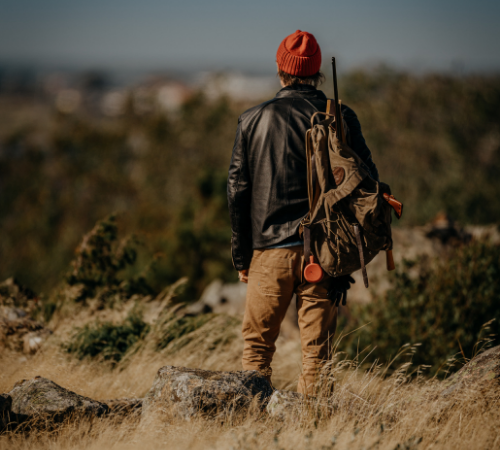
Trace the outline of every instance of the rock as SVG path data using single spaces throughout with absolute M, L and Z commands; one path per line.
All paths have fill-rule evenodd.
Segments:
M 266 407 L 267 413 L 272 417 L 284 419 L 292 415 L 300 415 L 304 404 L 304 396 L 298 392 L 279 390 L 275 390 Z
M 53 333 L 49 330 L 43 327 L 43 329 L 33 332 L 26 333 L 23 337 L 23 349 L 24 353 L 29 354 L 34 354 L 39 350 L 46 338 Z
M 34 303 L 36 299 L 30 291 L 21 287 L 12 279 L 9 279 L 0 284 L 0 303 L 6 303 L 12 305 L 10 306 L 0 306 L 0 346 L 16 351 L 24 351 L 24 353 L 31 354 L 35 353 L 46 339 L 52 332 L 42 324 L 34 320 L 30 315 L 29 311 L 35 309 Z M 19 303 L 25 304 L 23 307 L 13 306 Z
M 247 285 L 243 283 L 223 283 L 220 279 L 216 279 L 209 284 L 204 290 L 198 303 L 216 313 L 225 313 L 231 315 L 240 315 L 244 314 Z
M 466 387 L 470 387 L 478 389 L 484 389 L 493 386 L 498 386 L 500 375 L 500 346 L 496 346 L 482 353 L 475 357 L 470 361 L 456 373 L 442 383 L 446 389 L 439 394 L 445 396 L 450 394 Z
M 199 413 L 206 415 L 216 415 L 225 411 L 234 411 L 248 408 L 254 399 L 259 395 L 258 401 L 262 407 L 272 393 L 272 388 L 269 382 L 257 371 L 236 371 L 232 372 L 210 371 L 180 367 L 166 366 L 159 370 L 152 387 L 144 399 L 143 414 L 147 413 L 154 404 L 166 404 L 174 414 L 178 415 L 188 420 Z
M 268 402 L 266 409 L 267 413 L 272 417 L 284 420 L 296 420 L 306 412 L 310 413 L 316 417 L 328 417 L 335 413 L 339 407 L 338 401 L 333 395 L 325 396 L 321 395 L 316 397 L 312 396 L 305 396 L 297 392 L 281 390 L 275 390 Z
M 28 315 L 26 311 L 20 308 L 12 307 L 3 307 L 1 308 L 0 309 L 0 315 L 4 317 L 7 321 L 14 321 L 18 319 L 22 319 L 27 317 Z
M 11 410 L 12 398 L 7 394 L 4 393 L 0 394 L 0 415 Z
M 108 405 L 77 394 L 64 388 L 49 380 L 42 377 L 36 377 L 30 380 L 23 380 L 17 383 L 14 387 L 8 394 L 12 399 L 11 411 L 16 415 L 18 422 L 38 418 L 49 418 L 54 422 L 59 422 L 70 416 L 78 416 L 97 417 L 101 416 L 109 411 Z
M 124 415 L 137 414 L 141 413 L 143 404 L 143 399 L 137 399 L 124 398 L 120 399 L 104 400 L 104 403 L 108 405 L 110 414 L 117 415 Z
M 23 351 L 29 354 L 35 353 L 46 339 L 52 334 L 52 331 L 45 327 L 40 323 L 31 319 L 30 316 L 18 317 L 10 321 L 8 317 L 12 317 L 12 314 L 9 316 L 1 314 L 7 310 L 10 314 L 14 308 L 4 308 L 0 313 L 0 344 L 5 347 L 17 351 Z
M 185 306 L 182 311 L 185 315 L 190 316 L 196 316 L 202 314 L 208 314 L 213 312 L 213 308 L 208 305 L 200 301 L 196 302 Z

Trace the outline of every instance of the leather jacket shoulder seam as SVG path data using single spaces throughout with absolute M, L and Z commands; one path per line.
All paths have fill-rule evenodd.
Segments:
M 245 130 L 248 123 L 247 122 L 251 120 L 255 115 L 259 113 L 265 108 L 272 103 L 273 103 L 278 100 L 276 97 L 272 99 L 262 103 L 256 107 L 252 108 L 251 108 L 240 115 L 241 122 L 242 126 L 241 125 L 242 137 L 246 139 L 246 135 Z

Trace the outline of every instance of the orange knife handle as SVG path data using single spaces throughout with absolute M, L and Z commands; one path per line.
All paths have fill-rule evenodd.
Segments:
M 394 196 L 386 193 L 384 193 L 383 196 L 384 198 L 394 210 L 397 218 L 400 219 L 402 215 L 403 211 L 403 204 L 397 200 L 396 200 Z
M 386 256 L 387 270 L 390 271 L 395 270 L 395 264 L 394 262 L 392 250 L 387 250 L 386 252 Z

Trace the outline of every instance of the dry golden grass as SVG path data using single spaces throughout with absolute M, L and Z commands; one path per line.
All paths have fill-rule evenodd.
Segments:
M 384 376 L 384 367 L 374 367 L 367 371 L 357 363 L 341 360 L 338 354 L 325 369 L 325 379 L 336 380 L 335 392 L 327 404 L 312 401 L 281 419 L 254 410 L 247 414 L 229 415 L 223 420 L 196 419 L 189 422 L 173 417 L 168 410 L 145 418 L 129 417 L 122 421 L 106 418 L 89 422 L 80 420 L 61 425 L 56 430 L 25 433 L 10 433 L 0 436 L 0 449 L 66 449 L 70 448 L 171 449 L 348 449 L 487 449 L 500 448 L 500 429 L 499 396 L 497 391 L 462 391 L 446 398 L 438 396 L 442 388 L 438 380 L 429 380 L 420 375 L 410 377 L 411 366 L 403 366 L 388 376 Z M 74 324 L 80 324 L 91 317 L 83 314 L 70 320 L 60 321 L 55 333 L 37 355 L 28 357 L 6 352 L 0 356 L 0 392 L 8 392 L 17 380 L 40 375 L 80 394 L 99 400 L 124 397 L 142 397 L 148 392 L 158 368 L 167 364 L 218 370 L 239 370 L 242 347 L 239 325 L 220 315 L 191 334 L 189 343 L 176 352 L 171 345 L 161 352 L 153 351 L 147 340 L 112 369 L 108 364 L 73 359 L 61 350 L 60 344 Z M 280 341 L 274 368 L 275 387 L 293 389 L 300 371 L 300 346 L 298 340 Z M 235 336 L 232 340 L 213 345 L 229 333 Z M 121 317 L 125 311 L 113 313 Z

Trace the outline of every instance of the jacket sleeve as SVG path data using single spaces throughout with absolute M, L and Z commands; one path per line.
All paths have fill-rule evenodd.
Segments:
M 366 143 L 361 130 L 361 126 L 356 114 L 352 109 L 342 104 L 342 116 L 349 129 L 348 136 L 348 142 L 351 148 L 354 150 L 367 166 L 370 173 L 371 177 L 377 181 L 379 181 L 379 174 L 376 166 L 373 161 L 371 152 Z
M 232 232 L 231 245 L 233 265 L 238 270 L 244 270 L 249 268 L 253 252 L 250 210 L 251 212 L 251 183 L 249 173 L 247 156 L 240 117 L 238 124 L 228 176 L 227 193 Z

